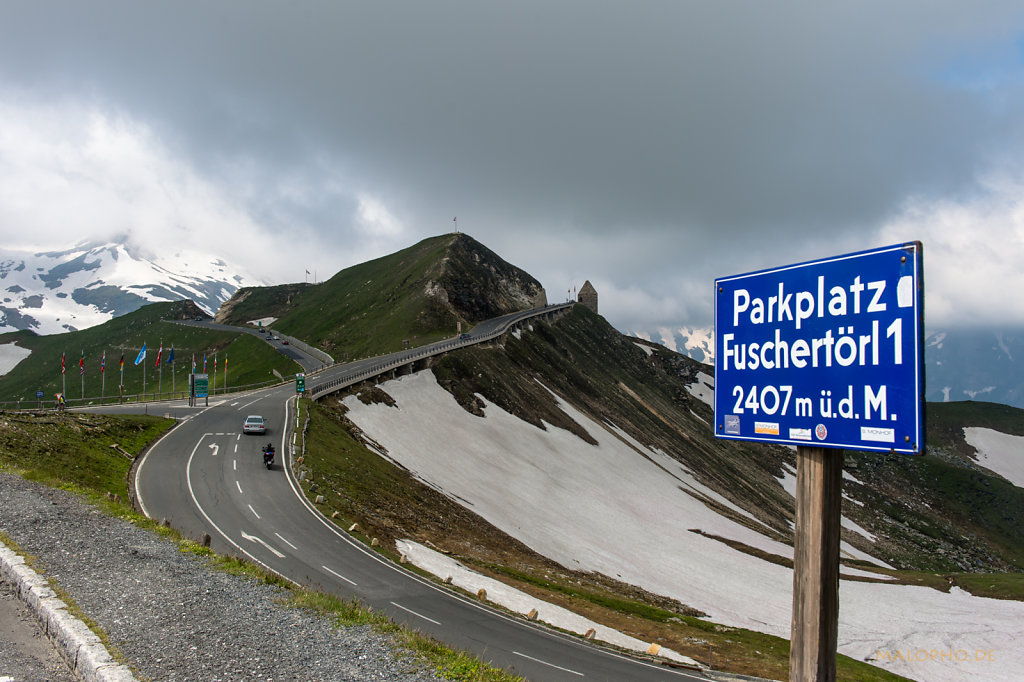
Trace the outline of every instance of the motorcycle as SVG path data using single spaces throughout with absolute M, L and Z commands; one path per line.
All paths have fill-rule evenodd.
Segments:
M 265 465 L 268 470 L 272 468 L 274 462 L 275 452 L 273 445 L 268 443 L 267 445 L 263 447 L 263 461 Z

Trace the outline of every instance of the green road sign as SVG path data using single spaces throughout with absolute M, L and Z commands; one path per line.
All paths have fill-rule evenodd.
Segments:
M 305 393 L 305 373 L 298 373 L 295 375 L 296 381 L 296 393 Z
M 200 398 L 204 398 L 208 397 L 209 391 L 209 374 L 192 374 L 193 388 L 193 397 Z

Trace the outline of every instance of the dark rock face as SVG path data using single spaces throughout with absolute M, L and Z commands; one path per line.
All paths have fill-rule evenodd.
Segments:
M 492 251 L 467 235 L 455 235 L 449 247 L 443 270 L 438 282 L 445 293 L 448 302 L 458 315 L 471 323 L 522 310 L 545 305 L 547 301 L 545 291 L 539 282 L 529 274 L 505 261 Z

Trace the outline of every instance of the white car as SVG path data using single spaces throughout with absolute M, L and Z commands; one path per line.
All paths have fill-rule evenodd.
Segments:
M 266 423 L 263 417 L 259 415 L 248 415 L 243 424 L 243 433 L 265 434 L 266 430 Z

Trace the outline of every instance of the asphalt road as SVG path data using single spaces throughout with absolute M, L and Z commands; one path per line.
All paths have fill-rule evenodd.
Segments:
M 175 528 L 194 539 L 210 533 L 215 551 L 243 555 L 290 580 L 361 601 L 400 622 L 431 635 L 454 647 L 471 651 L 484 660 L 532 680 L 706 680 L 692 673 L 623 656 L 589 643 L 507 615 L 422 578 L 385 559 L 353 539 L 318 512 L 302 493 L 292 475 L 289 442 L 294 431 L 294 386 L 289 385 L 211 400 L 208 407 L 190 408 L 180 403 L 149 407 L 149 413 L 169 413 L 183 421 L 145 454 L 136 469 L 133 487 L 142 510 L 151 518 L 168 519 Z M 262 414 L 270 422 L 267 436 L 241 434 L 241 424 L 247 414 Z M 263 467 L 261 449 L 270 440 L 278 450 L 277 462 L 271 471 Z M 504 318 L 474 328 L 473 337 L 477 340 L 510 322 Z M 327 369 L 325 379 L 359 371 L 359 363 Z M 362 363 L 381 363 L 379 357 Z

